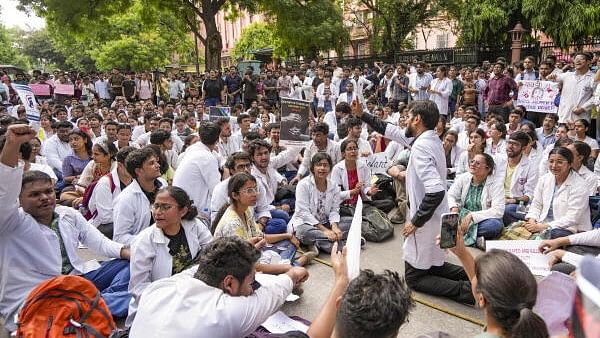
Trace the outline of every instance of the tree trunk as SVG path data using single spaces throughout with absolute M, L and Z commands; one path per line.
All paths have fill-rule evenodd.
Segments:
M 208 12 L 210 13 L 205 13 L 204 17 L 202 18 L 206 32 L 205 56 L 206 72 L 212 69 L 219 70 L 221 69 L 221 61 L 222 41 L 220 33 L 217 28 L 215 17 L 216 13 L 212 13 Z

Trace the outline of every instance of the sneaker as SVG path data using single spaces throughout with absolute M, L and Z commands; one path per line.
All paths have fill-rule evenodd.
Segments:
M 315 257 L 319 255 L 319 251 L 316 245 L 312 244 L 314 245 L 311 245 L 307 246 L 307 252 L 306 250 L 305 254 L 310 252 L 313 253 L 314 253 L 314 257 Z
M 482 237 L 477 237 L 475 245 L 478 249 L 480 249 L 484 251 L 486 251 L 486 246 L 485 241 L 486 241 L 484 237 L 480 236 Z
M 303 253 L 301 257 L 299 258 L 305 258 L 305 261 L 303 266 L 305 266 L 309 265 L 312 261 L 318 254 L 318 252 L 310 251 L 306 251 L 308 252 Z

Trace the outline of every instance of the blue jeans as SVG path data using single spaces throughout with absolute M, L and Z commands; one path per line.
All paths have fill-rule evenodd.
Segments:
M 272 219 L 281 219 L 285 221 L 287 225 L 288 222 L 289 224 L 290 217 L 288 213 L 282 210 L 278 209 L 274 209 L 270 211 Z
M 477 237 L 483 237 L 487 240 L 492 240 L 496 239 L 501 235 L 503 228 L 503 224 L 502 220 L 493 218 L 491 219 L 487 219 L 482 221 L 477 224 Z
M 503 218 L 503 222 L 505 226 L 509 226 L 511 223 L 525 219 L 525 214 L 518 214 L 516 211 L 519 205 L 520 204 L 506 204 Z
M 559 238 L 562 237 L 566 237 L 573 234 L 574 233 L 569 230 L 568 230 L 560 228 L 555 228 L 550 230 L 550 238 L 553 239 Z
M 205 98 L 204 103 L 205 103 L 205 107 L 216 106 L 220 104 L 220 98 L 216 97 L 214 98 Z
M 130 276 L 130 266 L 128 260 L 118 259 L 102 262 L 100 268 L 89 272 L 83 275 L 83 277 L 93 282 L 100 292 L 113 316 L 118 317 L 122 317 L 127 316 L 129 304 L 131 296 L 128 292 L 128 288 Z

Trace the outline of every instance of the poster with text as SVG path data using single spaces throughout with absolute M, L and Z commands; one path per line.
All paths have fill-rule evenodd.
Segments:
M 56 84 L 55 90 L 55 94 L 65 95 L 72 96 L 74 95 L 74 85 L 70 84 Z
M 282 145 L 289 145 L 303 146 L 307 144 L 311 139 L 309 132 L 309 125 L 308 125 L 310 109 L 310 102 L 308 101 L 286 98 L 281 98 L 281 129 L 280 140 Z
M 388 166 L 389 158 L 388 160 L 387 155 L 384 151 L 379 153 L 375 153 L 367 158 L 367 165 L 371 170 L 371 175 L 380 174 L 385 174 L 387 170 Z
M 511 252 L 524 262 L 534 275 L 542 276 L 546 276 L 550 274 L 550 269 L 547 256 L 541 253 L 538 249 L 541 241 L 537 240 L 493 240 L 489 241 L 486 241 L 486 251 L 490 251 L 492 249 L 497 249 Z
M 554 104 L 555 99 L 559 92 L 558 83 L 549 81 L 537 81 L 530 80 L 526 81 L 520 81 L 521 86 L 520 86 L 516 105 L 522 105 L 529 111 L 544 113 L 557 113 L 558 107 Z
M 209 107 L 209 119 L 211 122 L 215 122 L 217 120 L 222 117 L 230 117 L 230 107 L 222 106 L 213 106 Z

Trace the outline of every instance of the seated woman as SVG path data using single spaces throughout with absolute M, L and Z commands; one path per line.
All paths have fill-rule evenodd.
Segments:
M 69 135 L 69 144 L 73 150 L 73 154 L 66 156 L 62 164 L 62 171 L 65 187 L 60 197 L 60 204 L 73 207 L 72 202 L 82 194 L 76 190 L 75 185 L 87 164 L 91 161 L 92 149 L 92 142 L 90 136 L 86 133 L 78 129 L 73 129 Z
M 588 129 L 590 128 L 590 122 L 584 119 L 580 119 L 575 121 L 573 125 L 574 135 L 572 138 L 577 141 L 581 141 L 587 143 L 591 148 L 591 157 L 594 161 L 598 156 L 599 150 L 599 146 L 597 141 L 593 138 L 587 136 Z
M 505 201 L 503 195 L 503 187 L 498 180 L 494 179 L 493 174 L 495 165 L 492 156 L 484 153 L 475 155 L 469 166 L 469 172 L 457 177 L 448 192 L 448 202 L 452 212 L 459 212 L 460 226 L 465 236 L 464 240 L 466 245 L 470 246 L 475 244 L 477 238 L 482 237 L 488 240 L 496 239 L 501 235 L 503 228 L 502 218 L 505 206 Z
M 19 162 L 18 166 L 23 167 L 24 171 L 35 170 L 41 171 L 47 174 L 52 180 L 55 185 L 58 179 L 58 178 L 54 171 L 47 163 L 45 157 L 40 156 L 36 156 L 34 152 L 34 147 L 37 147 L 38 154 L 41 147 L 41 144 L 37 138 L 34 138 L 27 143 L 21 144 L 19 151 Z M 2 139 L 2 143 L 4 143 L 4 139 Z
M 346 139 L 341 143 L 340 150 L 344 159 L 334 166 L 331 173 L 331 182 L 340 187 L 341 192 L 340 197 L 344 204 L 352 205 L 356 205 L 359 194 L 363 200 L 370 200 L 370 196 L 377 191 L 377 187 L 371 187 L 370 181 L 371 177 L 371 171 L 364 161 L 358 159 L 358 144 L 356 140 Z
M 581 176 L 586 183 L 586 186 L 589 192 L 589 196 L 593 196 L 597 193 L 598 183 L 597 176 L 585 165 L 588 161 L 591 153 L 591 147 L 586 143 L 579 141 L 574 141 L 573 143 L 568 145 L 567 147 L 573 154 L 573 160 L 572 169 Z
M 458 139 L 458 135 L 456 131 L 451 129 L 446 132 L 443 138 L 443 146 L 445 154 L 446 163 L 447 169 L 447 179 L 451 180 L 455 179 L 456 172 L 459 158 L 463 150 L 458 147 L 457 143 Z
M 310 251 L 318 254 L 319 250 L 330 253 L 334 242 L 345 241 L 351 222 L 340 222 L 339 208 L 340 202 L 340 188 L 329 179 L 332 166 L 332 159 L 325 153 L 319 152 L 311 158 L 310 169 L 311 175 L 304 178 L 298 183 L 296 190 L 296 210 L 290 221 L 301 243 L 308 246 Z
M 539 247 L 540 251 L 546 254 L 550 253 L 552 255 L 550 262 L 553 271 L 558 271 L 567 274 L 574 272 L 584 255 L 600 255 L 600 229 L 597 229 L 589 231 L 575 234 L 550 240 L 546 240 L 542 241 Z
M 501 122 L 495 122 L 490 125 L 488 133 L 490 137 L 486 140 L 485 153 L 489 154 L 493 156 L 504 154 L 506 154 L 506 134 L 507 130 L 505 124 Z
M 228 194 L 230 203 L 222 207 L 212 224 L 213 234 L 215 238 L 232 236 L 236 236 L 248 241 L 260 248 L 267 243 L 273 244 L 281 241 L 288 240 L 298 247 L 299 243 L 292 233 L 268 234 L 264 234 L 263 231 L 255 221 L 252 211 L 256 203 L 259 192 L 257 187 L 256 180 L 253 175 L 244 172 L 233 175 L 229 180 L 228 187 Z M 283 273 L 290 269 L 290 264 L 261 264 L 257 265 L 257 270 L 267 273 L 274 274 Z M 313 253 L 306 253 L 295 261 L 299 265 L 307 265 L 316 255 Z M 293 257 L 281 257 L 288 258 L 293 262 Z
M 486 143 L 485 138 L 486 137 L 485 132 L 479 128 L 469 134 L 469 143 L 467 147 L 466 151 L 463 151 L 459 158 L 456 170 L 456 176 L 458 176 L 469 171 L 469 162 L 473 159 L 475 155 L 484 153 Z
M 562 147 L 555 147 L 550 151 L 548 160 L 550 172 L 539 178 L 529 210 L 526 216 L 525 228 L 532 233 L 541 233 L 548 230 L 551 239 L 567 236 L 579 231 L 591 230 L 590 211 L 588 200 L 589 192 L 584 181 L 571 167 L 573 163 L 573 154 L 569 149 Z
M 527 266 L 515 255 L 506 251 L 494 249 L 479 256 L 475 260 L 464 244 L 462 231 L 458 230 L 456 247 L 451 250 L 460 260 L 472 284 L 473 295 L 479 307 L 483 308 L 485 315 L 486 332 L 476 336 L 475 338 L 495 338 L 514 337 L 545 338 L 549 337 L 548 329 L 543 319 L 531 310 L 537 302 L 537 281 Z
M 213 239 L 208 227 L 197 218 L 198 211 L 185 191 L 178 187 L 168 187 L 158 190 L 154 203 L 151 208 L 155 223 L 138 234 L 131 247 L 129 292 L 133 295 L 133 299 L 129 306 L 129 315 L 126 322 L 128 326 L 132 323 L 142 293 L 149 284 L 157 280 L 169 277 L 192 266 L 201 249 Z
M 92 150 L 92 159 L 94 160 L 89 162 L 84 169 L 77 183 L 80 188 L 84 189 L 91 184 L 110 172 L 112 170 L 116 168 L 117 162 L 115 161 L 115 157 L 118 150 L 112 142 L 104 140 L 93 145 Z

